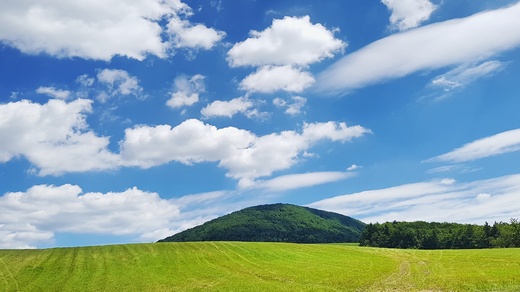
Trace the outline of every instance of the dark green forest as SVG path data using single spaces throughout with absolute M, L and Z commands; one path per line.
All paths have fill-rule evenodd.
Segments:
M 487 222 L 483 225 L 478 225 L 451 223 L 431 223 L 419 221 L 415 222 L 388 222 L 384 223 L 368 224 L 361 234 L 360 245 L 365 246 L 393 248 L 438 249 L 466 249 L 483 248 L 506 247 L 520 247 L 520 222 L 516 219 L 512 219 L 509 223 L 503 222 L 495 223 L 491 226 Z
M 271 204 L 251 207 L 214 219 L 204 224 L 163 239 L 162 242 L 175 241 L 246 241 L 269 242 L 316 243 L 352 242 L 359 242 L 365 223 L 347 216 L 331 212 L 288 204 Z

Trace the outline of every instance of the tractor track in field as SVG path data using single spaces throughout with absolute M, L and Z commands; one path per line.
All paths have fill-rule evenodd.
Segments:
M 14 276 L 5 262 L 1 257 L 0 259 L 0 263 L 1 261 L 2 265 L 7 273 L 9 277 L 14 284 L 15 288 L 16 286 L 16 291 L 21 291 L 19 285 L 19 284 Z M 8 282 L 7 277 L 3 276 L 4 274 L 4 273 L 2 273 L 2 279 L 3 277 L 5 284 L 6 282 L 6 292 L 9 285 L 9 280 Z

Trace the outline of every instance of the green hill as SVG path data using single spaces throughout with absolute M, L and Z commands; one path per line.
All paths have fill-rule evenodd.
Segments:
M 288 204 L 272 204 L 251 207 L 226 215 L 163 239 L 159 242 L 215 241 L 239 241 L 272 242 L 313 243 L 359 242 L 361 233 L 365 225 L 363 222 L 340 214 Z

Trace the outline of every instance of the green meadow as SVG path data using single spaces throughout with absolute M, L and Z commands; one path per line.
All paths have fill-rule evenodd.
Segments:
M 520 291 L 520 249 L 442 250 L 409 250 L 362 247 L 350 244 L 306 244 L 239 242 L 193 242 L 189 243 L 159 243 L 47 249 L 39 250 L 0 250 L 0 291 L 231 291 Z

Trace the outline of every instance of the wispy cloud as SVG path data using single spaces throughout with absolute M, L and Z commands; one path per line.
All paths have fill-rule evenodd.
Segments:
M 282 108 L 286 108 L 285 113 L 292 116 L 302 113 L 302 109 L 305 105 L 307 101 L 307 99 L 303 97 L 299 96 L 292 96 L 290 101 L 280 98 L 276 98 L 273 100 L 273 104 L 277 107 Z
M 347 171 L 352 171 L 357 170 L 363 167 L 356 164 L 353 164 L 347 168 Z
M 265 189 L 273 191 L 282 191 L 310 187 L 342 180 L 355 176 L 357 174 L 350 172 L 310 172 L 312 173 L 295 174 L 280 176 L 269 180 L 259 181 L 250 181 L 246 188 L 250 189 Z
M 510 7 L 479 13 L 469 17 L 432 24 L 389 36 L 344 57 L 321 73 L 317 78 L 314 90 L 331 94 L 343 93 L 372 84 L 405 76 L 418 71 L 436 69 L 456 65 L 472 63 L 487 59 L 499 53 L 520 46 L 520 30 L 511 29 L 520 25 L 520 2 Z
M 447 165 L 433 168 L 428 170 L 427 172 L 430 173 L 445 173 L 449 172 L 458 173 L 471 173 L 476 172 L 481 170 L 482 168 L 477 167 L 469 165 L 459 164 L 456 164 L 452 165 Z
M 486 180 L 482 180 L 465 183 L 459 183 L 451 179 L 447 179 L 401 185 L 384 189 L 373 190 L 339 196 L 315 202 L 308 206 L 337 212 L 360 219 L 366 222 L 405 221 L 413 221 L 422 220 L 427 221 L 473 223 L 482 224 L 486 221 L 490 222 L 497 221 L 507 221 L 511 218 L 518 218 L 520 214 L 520 202 L 518 198 L 520 194 L 520 173 Z
M 438 94 L 432 93 L 437 96 L 433 99 L 436 101 L 442 100 L 448 97 L 453 93 L 480 79 L 492 76 L 503 70 L 507 65 L 506 63 L 495 60 L 491 61 L 487 61 L 480 63 L 463 64 L 448 72 L 435 77 L 428 86 L 433 89 L 437 88 L 443 91 Z
M 471 161 L 483 158 L 516 151 L 520 151 L 520 129 L 514 129 L 474 141 L 452 151 L 447 153 L 427 160 L 427 161 L 462 162 Z
M 71 94 L 71 92 L 67 90 L 57 89 L 53 87 L 40 87 L 35 91 L 40 94 L 44 94 L 49 96 L 53 98 L 62 99 L 67 99 Z
M 447 91 L 463 86 L 476 80 L 480 78 L 494 74 L 498 72 L 504 68 L 505 64 L 502 62 L 494 60 L 496 61 L 488 61 L 478 64 L 465 64 L 458 67 L 444 74 L 440 75 L 436 77 L 432 80 L 432 85 L 440 87 Z

